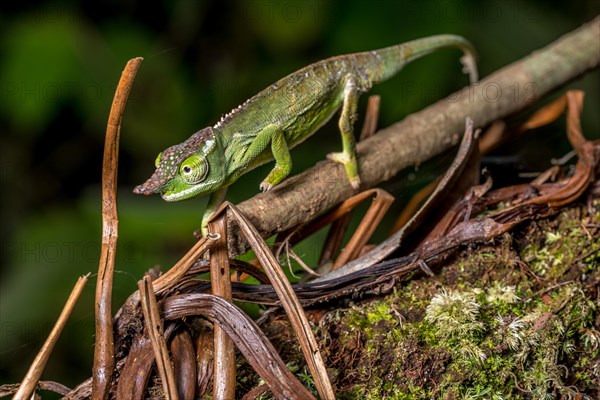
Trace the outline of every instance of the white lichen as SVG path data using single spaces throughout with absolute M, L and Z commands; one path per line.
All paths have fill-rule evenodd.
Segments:
M 499 314 L 496 318 L 499 329 L 499 335 L 507 346 L 513 351 L 517 351 L 521 349 L 527 341 L 527 338 L 524 329 L 528 324 L 520 318 L 514 318 L 512 321 L 508 322 L 502 317 Z
M 600 344 L 600 332 L 594 329 L 585 329 L 580 336 L 581 342 L 582 340 L 583 345 L 586 350 L 591 352 L 596 350 Z
M 486 300 L 491 303 L 501 302 L 511 304 L 518 302 L 520 298 L 516 293 L 516 286 L 504 286 L 497 284 L 488 289 L 486 296 Z
M 448 292 L 443 289 L 433 297 L 425 312 L 425 320 L 435 325 L 438 329 L 438 334 L 444 337 L 463 335 L 477 332 L 483 330 L 483 323 L 479 322 L 477 319 L 479 313 L 480 305 L 475 299 L 475 294 L 468 292 L 456 292 L 452 291 Z

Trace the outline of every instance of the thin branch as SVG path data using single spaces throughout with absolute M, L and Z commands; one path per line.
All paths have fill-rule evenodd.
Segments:
M 171 289 L 175 285 L 180 282 L 181 278 L 185 276 L 188 271 L 200 257 L 216 243 L 220 239 L 220 235 L 213 233 L 211 233 L 199 239 L 196 243 L 175 265 L 162 275 L 156 279 L 153 283 L 154 292 L 158 295 L 163 294 Z
M 349 261 L 355 259 L 371 237 L 393 202 L 394 197 L 382 189 L 372 189 L 364 192 L 375 194 L 368 209 L 348 243 L 336 260 L 333 268 L 334 270 L 345 264 Z
M 293 329 L 299 341 L 309 369 L 314 380 L 318 392 L 322 400 L 335 399 L 335 394 L 328 375 L 318 344 L 312 331 L 307 317 L 290 283 L 281 268 L 277 260 L 257 231 L 242 213 L 231 203 L 226 202 L 215 212 L 215 218 L 222 212 L 229 211 L 243 235 L 250 244 L 269 279 L 289 319 Z
M 118 152 L 121 121 L 123 116 L 127 100 L 135 77 L 143 59 L 139 57 L 129 61 L 123 71 L 114 96 L 107 125 L 105 141 L 102 175 L 102 222 L 103 230 L 101 251 L 96 289 L 95 310 L 96 342 L 94 354 L 92 400 L 102 400 L 108 397 L 111 377 L 114 370 L 114 340 L 112 318 L 112 292 L 115 258 L 118 235 L 118 221 L 116 195 L 117 187 Z
M 31 398 L 34 392 L 51 353 L 65 325 L 87 282 L 89 273 L 84 276 L 80 277 L 76 283 L 57 321 L 41 349 L 36 356 L 13 398 L 15 400 L 26 400 Z
M 213 398 L 216 400 L 225 400 L 235 398 L 235 350 L 233 342 L 220 326 L 214 324 L 213 331 L 214 339 L 213 354 L 214 370 L 213 387 Z M 220 237 L 210 251 L 210 272 L 212 293 L 228 301 L 232 302 L 232 294 L 229 263 L 227 248 L 227 217 L 226 213 L 221 213 L 219 217 L 209 222 L 208 227 L 210 233 L 219 235 Z
M 175 381 L 173 369 L 167 348 L 162 319 L 161 319 L 156 298 L 150 278 L 147 274 L 138 284 L 141 297 L 141 303 L 146 329 L 151 342 L 154 353 L 156 364 L 156 368 L 161 379 L 164 395 L 167 400 L 178 400 L 178 393 Z
M 360 136 L 360 141 L 364 140 L 374 135 L 376 132 L 379 117 L 380 103 L 380 95 L 373 95 L 369 96 L 364 120 L 363 125 Z

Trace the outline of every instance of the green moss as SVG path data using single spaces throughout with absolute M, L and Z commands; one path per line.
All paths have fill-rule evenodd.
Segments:
M 431 277 L 417 279 L 395 289 L 387 296 L 328 312 L 319 324 L 318 334 L 326 364 L 336 371 L 333 380 L 338 398 L 356 399 L 519 399 L 574 398 L 577 393 L 594 399 L 600 386 L 600 340 L 598 304 L 592 288 L 600 282 L 598 228 L 600 213 L 587 214 L 588 207 L 574 207 L 564 211 L 552 220 L 533 222 L 522 226 L 520 230 L 493 243 L 466 250 Z M 600 209 L 600 202 L 595 201 L 596 210 Z

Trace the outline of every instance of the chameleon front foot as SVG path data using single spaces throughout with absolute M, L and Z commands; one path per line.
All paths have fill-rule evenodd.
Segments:
M 208 231 L 208 224 L 215 212 L 225 199 L 225 196 L 227 192 L 227 186 L 211 193 L 208 202 L 207 206 L 202 216 L 200 233 L 202 237 L 206 236 L 209 232 Z M 199 235 L 195 231 L 195 236 Z
M 213 216 L 214 212 L 215 211 L 211 212 L 208 211 L 204 213 L 202 217 L 200 232 L 202 237 L 203 237 L 207 236 L 208 232 L 208 223 L 211 217 Z
M 329 153 L 326 157 L 330 160 L 343 164 L 346 170 L 346 174 L 353 189 L 357 190 L 360 185 L 360 177 L 358 173 L 358 168 L 357 161 L 355 156 L 349 156 L 345 153 L 341 152 L 337 152 L 333 153 Z
M 273 168 L 265 179 L 261 183 L 259 187 L 262 192 L 265 192 L 270 190 L 275 186 L 281 182 L 284 178 L 288 176 L 291 169 L 291 162 L 287 162 L 285 166 L 277 165 Z

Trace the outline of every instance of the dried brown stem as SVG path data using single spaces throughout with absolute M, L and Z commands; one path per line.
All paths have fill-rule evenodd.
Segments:
M 254 369 L 268 385 L 276 398 L 314 400 L 315 398 L 287 368 L 285 364 L 266 336 L 258 327 L 255 322 L 236 306 L 215 295 L 200 293 L 169 296 L 163 303 L 163 313 L 165 319 L 170 320 L 202 315 L 208 318 L 215 324 L 219 324 L 232 339 L 242 354 Z M 207 387 L 207 382 L 203 378 L 202 386 Z M 201 390 L 195 398 L 200 398 Z M 202 351 L 206 351 L 206 347 L 202 347 Z
M 212 382 L 214 364 L 213 357 L 214 337 L 212 327 L 215 326 L 206 321 L 202 321 L 199 328 L 196 333 L 197 336 L 195 345 L 196 363 L 197 376 L 196 397 L 201 399 L 209 391 L 211 380 Z
M 168 351 L 164 332 L 164 328 L 150 276 L 146 275 L 138 284 L 141 298 L 141 304 L 147 333 L 151 341 L 152 346 L 156 363 L 156 368 L 161 379 L 164 395 L 167 400 L 178 400 L 178 393 L 173 370 Z
M 156 279 L 153 283 L 153 287 L 156 294 L 159 295 L 163 294 L 179 283 L 181 279 L 200 257 L 220 239 L 219 234 L 211 233 L 198 240 L 194 246 L 170 269 L 165 273 Z
M 365 119 L 363 125 L 360 136 L 360 141 L 364 140 L 370 137 L 376 133 L 379 115 L 380 105 L 380 95 L 373 95 L 369 96 L 365 115 Z
M 213 361 L 214 363 L 213 398 L 217 400 L 223 399 L 224 400 L 235 398 L 235 353 L 234 345 L 232 341 L 220 326 L 214 325 L 213 329 L 214 333 Z M 227 249 L 227 217 L 226 213 L 221 213 L 219 217 L 210 221 L 208 226 L 209 232 L 219 235 L 220 239 L 216 241 L 210 252 L 210 272 L 212 292 L 214 295 L 219 296 L 228 301 L 232 302 L 232 294 L 230 276 L 230 268 Z
M 190 334 L 187 329 L 181 329 L 174 336 L 170 343 L 170 350 L 172 355 L 174 372 L 177 383 L 179 398 L 183 400 L 196 398 L 195 394 L 197 383 L 196 356 L 193 342 Z
M 101 253 L 100 257 L 96 290 L 95 308 L 96 344 L 94 350 L 93 382 L 92 399 L 101 400 L 108 398 L 111 377 L 114 370 L 114 340 L 112 318 L 112 292 L 115 258 L 118 235 L 118 221 L 116 195 L 117 187 L 118 152 L 121 121 L 123 116 L 127 100 L 135 77 L 143 59 L 139 57 L 133 59 L 128 62 L 122 74 L 114 96 L 109 116 L 106 132 L 102 176 L 102 223 L 103 229 Z
M 394 197 L 387 192 L 381 189 L 374 189 L 362 193 L 373 193 L 374 195 L 372 202 L 362 220 L 346 246 L 336 260 L 333 269 L 335 270 L 349 261 L 355 259 L 366 244 L 383 218 L 385 214 L 393 202 Z
M 215 214 L 217 215 L 228 210 L 245 238 L 249 243 L 266 273 L 288 317 L 298 339 L 309 369 L 313 377 L 319 396 L 324 400 L 335 399 L 335 395 L 321 354 L 307 317 L 290 283 L 281 268 L 277 260 L 257 231 L 241 212 L 232 204 L 225 202 Z
M 31 398 L 34 392 L 51 353 L 64 327 L 88 280 L 89 274 L 79 278 L 74 287 L 58 319 L 44 344 L 36 356 L 13 398 L 15 400 L 26 400 Z

